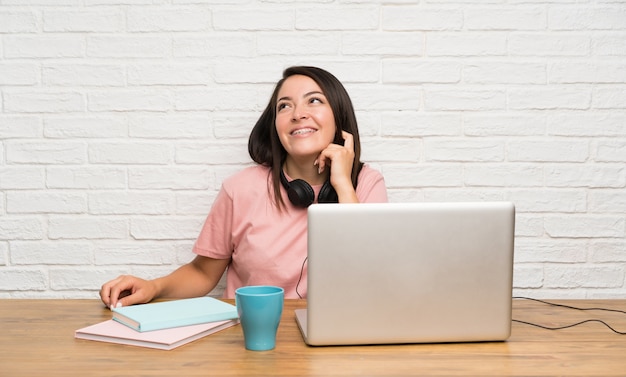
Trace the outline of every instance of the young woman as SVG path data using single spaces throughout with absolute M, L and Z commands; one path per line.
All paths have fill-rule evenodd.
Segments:
M 100 290 L 101 299 L 109 308 L 148 302 L 159 297 L 182 298 L 207 295 L 216 285 L 226 270 L 227 282 L 224 297 L 233 298 L 237 287 L 249 285 L 276 285 L 285 288 L 285 298 L 306 297 L 307 208 L 311 203 L 337 202 L 342 203 L 387 202 L 387 194 L 382 174 L 360 162 L 360 141 L 356 119 L 350 98 L 342 84 L 331 74 L 319 68 L 299 66 L 286 69 L 281 80 L 277 83 L 269 103 L 251 132 L 248 148 L 251 157 L 258 165 L 244 169 L 224 181 L 193 249 L 196 254 L 195 259 L 166 276 L 152 280 L 124 275 L 105 283 Z

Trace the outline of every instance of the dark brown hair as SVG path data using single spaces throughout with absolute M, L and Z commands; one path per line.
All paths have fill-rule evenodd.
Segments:
M 326 97 L 333 112 L 336 128 L 334 143 L 343 145 L 342 130 L 353 135 L 354 143 L 354 159 L 351 176 L 352 184 L 356 188 L 358 175 L 363 165 L 360 159 L 361 149 L 357 121 L 350 97 L 344 87 L 338 79 L 330 73 L 320 68 L 307 66 L 295 66 L 284 69 L 282 79 L 278 81 L 268 104 L 252 130 L 248 141 L 248 150 L 252 160 L 257 163 L 271 168 L 271 177 L 273 184 L 273 195 L 276 205 L 280 208 L 284 205 L 280 189 L 280 172 L 288 154 L 280 142 L 275 126 L 277 101 L 278 93 L 286 79 L 294 75 L 301 75 L 309 77 L 316 82 Z

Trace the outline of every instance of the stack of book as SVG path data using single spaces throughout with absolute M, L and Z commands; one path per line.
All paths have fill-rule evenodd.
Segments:
M 100 323 L 76 330 L 75 338 L 169 350 L 237 324 L 239 321 L 237 311 L 234 305 L 209 297 L 200 297 L 124 307 L 112 309 L 113 313 L 112 319 Z

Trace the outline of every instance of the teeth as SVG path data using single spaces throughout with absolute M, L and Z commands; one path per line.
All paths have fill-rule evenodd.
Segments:
M 316 131 L 313 129 L 300 129 L 293 132 L 292 135 L 300 135 L 308 133 L 312 133 Z

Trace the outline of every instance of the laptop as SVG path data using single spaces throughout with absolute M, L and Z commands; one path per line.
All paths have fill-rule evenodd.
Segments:
M 315 204 L 308 208 L 308 281 L 307 308 L 296 310 L 296 320 L 306 343 L 313 346 L 504 341 L 510 336 L 511 322 L 515 208 L 511 202 L 464 202 L 460 203 L 403 203 Z

